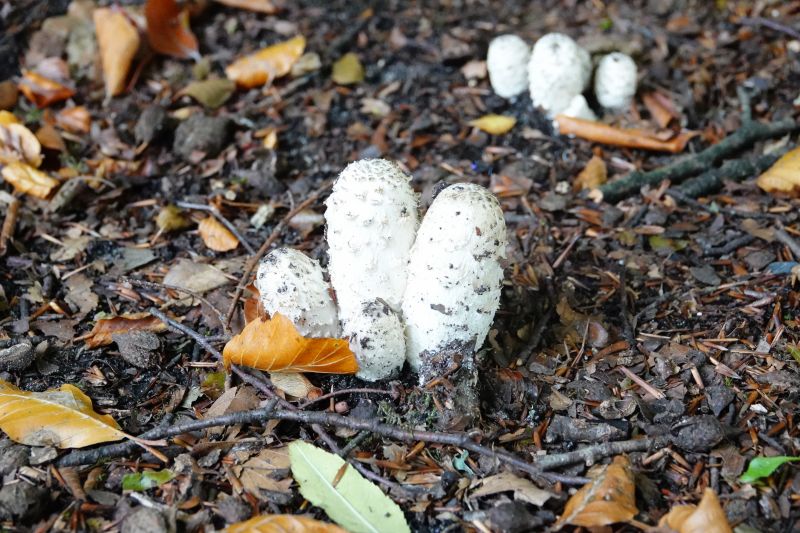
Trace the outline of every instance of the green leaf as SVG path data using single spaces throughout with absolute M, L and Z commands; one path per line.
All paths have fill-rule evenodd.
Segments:
M 288 446 L 293 476 L 300 486 L 300 491 L 303 497 L 315 505 L 324 509 L 330 518 L 352 533 L 376 533 L 390 531 L 394 533 L 410 533 L 410 529 L 400 508 L 376 486 L 361 476 L 351 465 L 347 464 L 338 456 L 301 441 L 295 441 Z M 344 474 L 339 473 L 346 464 Z
M 236 87 L 235 82 L 227 79 L 210 79 L 202 81 L 196 81 L 191 83 L 181 91 L 181 94 L 187 95 L 193 98 L 207 108 L 216 109 L 226 102 L 233 93 Z
M 122 485 L 123 490 L 140 491 L 144 491 L 154 487 L 159 486 L 170 481 L 175 478 L 175 473 L 170 470 L 165 469 L 160 471 L 148 471 L 137 473 L 127 474 L 123 476 Z
M 800 461 L 800 457 L 784 456 L 775 456 L 773 457 L 757 457 L 751 460 L 745 473 L 738 479 L 742 483 L 750 483 L 769 476 L 779 467 L 789 462 Z
M 365 75 L 365 71 L 357 55 L 351 52 L 346 54 L 334 63 L 332 67 L 332 78 L 335 83 L 342 85 L 350 85 L 359 83 L 364 81 Z
M 800 347 L 799 347 L 795 344 L 787 344 L 787 349 L 790 355 L 799 363 L 800 363 Z

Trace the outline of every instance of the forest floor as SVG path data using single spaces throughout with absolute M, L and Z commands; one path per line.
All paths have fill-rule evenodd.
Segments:
M 652 170 L 693 157 L 755 121 L 765 124 L 797 119 L 800 99 L 800 3 L 666 0 L 420 3 L 285 2 L 273 16 L 211 3 L 189 23 L 199 42 L 199 62 L 144 53 L 135 60 L 132 85 L 118 97 L 106 98 L 95 44 L 73 36 L 81 24 L 62 20 L 68 3 L 27 1 L 2 4 L 1 75 L 0 105 L 38 135 L 44 146 L 42 168 L 61 182 L 55 196 L 20 195 L 4 184 L 0 269 L 0 378 L 25 391 L 40 392 L 72 383 L 90 397 L 96 411 L 111 415 L 127 434 L 172 438 L 159 449 L 167 463 L 141 447 L 123 446 L 117 454 L 98 444 L 81 456 L 73 450 L 15 444 L 0 431 L 0 530 L 212 531 L 260 514 L 304 514 L 328 521 L 325 511 L 304 501 L 288 467 L 285 444 L 299 439 L 349 458 L 400 507 L 413 531 L 541 531 L 566 518 L 570 497 L 618 455 L 626 458 L 609 487 L 635 486 L 635 508 L 619 521 L 620 501 L 596 512 L 622 532 L 653 526 L 675 505 L 697 504 L 710 487 L 735 531 L 797 531 L 800 526 L 800 467 L 789 463 L 746 483 L 741 477 L 754 457 L 800 457 L 800 296 L 795 281 L 800 253 L 799 200 L 757 188 L 754 172 L 701 194 L 658 181 L 609 203 L 578 191 L 575 180 L 593 157 L 603 161 L 610 183 L 631 172 Z M 368 383 L 351 376 L 306 375 L 312 386 L 303 399 L 284 395 L 261 373 L 226 374 L 212 352 L 243 327 L 249 262 L 261 245 L 294 247 L 327 264 L 323 208 L 330 182 L 350 161 L 380 157 L 397 161 L 410 173 L 424 212 L 441 183 L 469 182 L 484 185 L 500 198 L 510 240 L 501 305 L 478 363 L 481 418 L 466 427 L 442 424 L 447 384 L 420 390 L 409 368 L 391 383 Z M 595 56 L 617 49 L 633 55 L 639 68 L 639 92 L 630 110 L 601 117 L 608 124 L 669 132 L 697 131 L 682 153 L 674 154 L 608 146 L 558 134 L 525 94 L 510 102 L 493 94 L 483 64 L 490 39 L 511 32 L 531 42 L 553 30 L 569 34 Z M 219 107 L 205 105 L 180 92 L 198 78 L 225 78 L 224 68 L 238 57 L 300 33 L 322 65 L 262 87 L 225 94 Z M 21 72 L 55 56 L 69 61 L 72 97 L 40 108 L 14 90 Z M 252 411 L 277 396 L 283 417 L 230 418 L 230 425 L 168 435 L 150 430 Z M 724 157 L 747 162 L 795 147 L 798 137 L 791 132 L 741 146 Z M 235 227 L 235 249 L 214 252 L 196 223 L 218 215 Z M 363 81 L 346 85 L 332 81 L 331 65 L 347 52 L 355 52 L 364 68 Z M 516 125 L 504 135 L 489 135 L 467 123 L 491 112 L 516 117 Z M 151 488 L 132 486 L 132 473 L 166 472 Z M 173 320 L 168 331 L 149 309 L 155 308 Z M 79 116 L 62 110 L 81 106 L 89 113 Z M 135 13 L 140 2 L 122 2 Z

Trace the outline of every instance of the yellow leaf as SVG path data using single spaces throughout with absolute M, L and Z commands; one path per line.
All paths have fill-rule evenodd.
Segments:
M 18 124 L 20 123 L 14 114 L 8 111 L 4 110 L 0 110 L 0 125 Z
M 781 192 L 790 193 L 797 193 L 800 188 L 800 147 L 797 147 L 784 155 L 767 170 L 758 177 L 756 182 L 759 187 L 765 191 L 771 193 Z
M 75 386 L 68 384 L 62 385 L 60 389 L 52 389 L 41 393 L 22 391 L 4 380 L 0 380 L 0 427 L 10 438 L 16 442 L 32 446 L 54 446 L 60 448 L 79 448 L 99 443 L 119 440 L 128 437 L 110 415 L 100 415 L 93 410 L 91 400 Z
M 496 135 L 501 135 L 506 133 L 512 129 L 516 123 L 516 118 L 508 116 L 493 114 L 487 114 L 477 119 L 470 121 L 469 125 L 491 134 Z
M 114 96 L 123 92 L 126 86 L 126 79 L 132 62 L 140 44 L 140 38 L 137 30 L 120 9 L 100 8 L 93 11 L 93 16 L 104 77 L 107 96 Z
M 686 505 L 673 507 L 659 522 L 659 527 L 667 527 L 679 533 L 732 533 L 732 529 L 714 491 L 707 487 L 699 505 Z
M 147 313 L 136 313 L 132 314 L 98 319 L 93 328 L 88 334 L 83 336 L 87 348 L 92 349 L 111 344 L 113 335 L 125 333 L 132 331 L 143 331 L 160 332 L 166 330 L 166 325 L 157 318 Z
M 187 227 L 192 223 L 184 215 L 181 209 L 173 205 L 169 205 L 162 208 L 159 212 L 156 218 L 156 224 L 159 229 L 164 232 L 176 231 Z
M 219 252 L 224 252 L 233 250 L 240 244 L 235 235 L 228 230 L 225 226 L 211 215 L 200 222 L 198 229 L 200 235 L 207 247 L 212 250 Z
M 579 191 L 593 189 L 598 187 L 607 181 L 607 168 L 603 159 L 595 155 L 589 161 L 582 171 L 579 173 L 574 182 L 574 190 Z
M 351 52 L 344 55 L 333 64 L 332 69 L 332 78 L 335 83 L 342 85 L 347 85 L 356 84 L 364 81 L 365 75 L 364 68 L 356 54 Z
M 48 198 L 54 189 L 58 186 L 60 182 L 41 171 L 30 166 L 24 163 L 12 163 L 2 168 L 2 176 L 6 182 L 10 183 L 14 187 L 16 191 L 42 199 Z
M 277 9 L 271 0 L 217 0 L 215 1 L 227 6 L 268 14 L 273 14 L 277 12 Z
M 8 124 L 0 124 L 0 163 L 5 164 L 10 164 L 16 162 L 22 162 L 37 167 L 41 164 L 41 144 L 33 132 L 23 125 L 18 123 L 10 123 Z
M 333 524 L 323 522 L 303 516 L 291 515 L 265 515 L 257 516 L 246 521 L 233 524 L 225 529 L 225 533 L 347 533 L 347 531 Z
M 304 37 L 300 35 L 286 41 L 281 42 L 239 59 L 234 62 L 225 69 L 226 75 L 229 79 L 235 81 L 240 87 L 249 88 L 264 85 L 289 73 L 292 66 L 304 52 L 306 41 Z
M 355 373 L 358 369 L 358 365 L 346 339 L 318 338 L 304 338 L 288 318 L 276 312 L 271 319 L 256 319 L 246 325 L 243 331 L 228 342 L 223 351 L 224 364 L 228 369 L 232 363 L 272 372 L 307 372 L 345 374 Z

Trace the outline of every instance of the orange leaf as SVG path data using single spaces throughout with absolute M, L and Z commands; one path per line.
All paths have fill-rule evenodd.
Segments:
M 698 132 L 683 132 L 668 140 L 662 140 L 653 133 L 635 129 L 618 128 L 593 121 L 589 121 L 557 114 L 556 118 L 559 128 L 559 133 L 565 135 L 573 135 L 591 141 L 617 146 L 675 153 L 679 153 L 683 150 L 690 139 L 698 135 Z
M 239 59 L 234 62 L 225 69 L 227 77 L 235 82 L 240 86 L 246 88 L 261 86 L 289 73 L 293 64 L 300 58 L 305 48 L 306 41 L 303 36 L 297 36 L 286 41 L 281 42 Z
M 625 456 L 617 456 L 610 465 L 605 466 L 594 478 L 570 498 L 565 507 L 563 514 L 555 524 L 555 528 L 559 529 L 566 525 L 571 525 L 589 528 L 604 526 L 632 519 L 638 512 L 635 502 L 635 487 L 633 475 L 630 468 L 630 462 Z
M 0 124 L 0 163 L 9 164 L 16 162 L 27 163 L 37 168 L 41 163 L 41 145 L 35 134 L 22 124 L 14 123 Z
M 175 0 L 148 0 L 145 5 L 144 11 L 147 22 L 147 38 L 152 48 L 159 53 L 181 59 L 195 58 L 199 59 L 199 46 L 196 38 L 189 27 L 189 14 L 187 10 L 180 7 Z
M 58 186 L 60 182 L 41 171 L 24 163 L 17 162 L 6 165 L 1 171 L 3 179 L 14 187 L 16 191 L 42 199 L 48 198 L 54 189 Z
M 699 505 L 686 505 L 673 507 L 669 513 L 660 519 L 659 527 L 667 527 L 680 533 L 732 533 L 732 529 L 729 524 L 725 513 L 721 506 L 716 494 L 712 489 L 706 488 Z
M 200 222 L 198 229 L 200 235 L 206 246 L 212 250 L 219 252 L 226 252 L 234 249 L 240 244 L 235 235 L 228 230 L 225 226 L 211 215 Z
M 113 343 L 112 336 L 115 334 L 125 333 L 136 330 L 143 331 L 160 332 L 166 330 L 166 325 L 159 320 L 148 313 L 134 313 L 136 314 L 124 315 L 107 318 L 102 318 L 97 321 L 91 331 L 83 337 L 87 348 L 93 349 Z
M 582 171 L 577 176 L 573 184 L 573 190 L 578 191 L 597 188 L 607 181 L 607 168 L 604 160 L 595 154 L 589 161 Z
M 678 114 L 669 98 L 660 92 L 655 91 L 644 94 L 643 98 L 643 102 L 652 117 L 656 122 L 660 128 L 666 128 L 673 120 L 678 118 Z
M 140 40 L 138 31 L 121 10 L 109 8 L 94 9 L 93 16 L 105 83 L 106 96 L 115 96 L 123 92 L 126 86 L 126 79 L 132 62 L 140 44 Z
M 246 521 L 233 524 L 226 528 L 225 533 L 338 533 L 347 533 L 347 531 L 333 524 L 322 522 L 305 516 L 289 515 L 286 514 L 282 515 L 265 515 L 257 516 Z
M 215 0 L 217 2 L 230 7 L 233 7 L 266 14 L 273 14 L 278 11 L 277 7 L 273 4 L 271 0 Z
M 67 148 L 65 143 L 59 132 L 50 124 L 45 124 L 37 130 L 35 134 L 41 145 L 46 148 L 57 151 L 66 152 Z
M 65 100 L 76 94 L 73 89 L 35 72 L 25 70 L 19 84 L 19 90 L 32 102 L 39 108 L 45 107 L 55 102 Z
M 338 374 L 352 374 L 358 370 L 358 365 L 346 339 L 318 338 L 304 338 L 288 318 L 276 312 L 272 318 L 255 320 L 246 325 L 243 331 L 228 342 L 224 348 L 223 355 L 225 365 L 228 369 L 232 363 L 268 371 L 329 373 Z
M 85 106 L 75 106 L 77 107 L 66 108 L 60 111 L 56 115 L 56 123 L 65 130 L 74 133 L 89 133 L 91 122 L 91 116 Z
M 250 296 L 244 299 L 243 309 L 244 319 L 246 324 L 260 317 L 264 317 L 268 316 L 261 303 L 258 290 L 253 283 L 252 283 L 245 288 L 252 294 Z

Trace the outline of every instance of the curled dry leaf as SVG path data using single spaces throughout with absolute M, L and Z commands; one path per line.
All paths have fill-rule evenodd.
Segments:
M 233 524 L 226 528 L 225 533 L 275 533 L 279 532 L 284 533 L 347 533 L 347 531 L 333 524 L 322 522 L 308 517 L 284 514 L 285 515 L 265 515 L 257 516 L 246 521 Z
M 194 58 L 199 59 L 199 46 L 196 38 L 189 26 L 189 13 L 187 9 L 182 9 L 175 0 L 147 0 L 144 9 L 147 25 L 147 38 L 150 45 L 156 52 L 180 59 Z
M 559 133 L 563 135 L 573 135 L 591 141 L 610 145 L 664 152 L 677 153 L 683 151 L 688 141 L 699 134 L 698 132 L 682 132 L 667 140 L 662 139 L 656 133 L 635 129 L 619 128 L 600 123 L 562 115 L 557 115 L 555 120 L 558 124 Z
M 91 400 L 81 390 L 70 384 L 63 385 L 58 389 L 53 389 L 38 393 L 23 391 L 4 380 L 0 380 L 0 427 L 13 441 L 32 446 L 54 446 L 60 448 L 79 448 L 99 443 L 119 440 L 128 437 L 110 415 L 100 415 L 93 410 Z
M 103 346 L 110 345 L 113 341 L 112 336 L 116 334 L 121 334 L 133 331 L 140 331 L 161 332 L 166 330 L 166 325 L 159 320 L 148 313 L 134 313 L 136 314 L 124 315 L 99 319 L 89 333 L 83 337 L 87 348 L 94 349 Z
M 322 394 L 321 389 L 315 386 L 302 373 L 282 372 L 272 372 L 270 375 L 270 380 L 274 386 L 290 396 L 303 399 L 317 397 Z
M 594 155 L 581 172 L 577 176 L 573 184 L 574 190 L 579 191 L 593 189 L 598 187 L 607 181 L 607 168 L 605 163 L 601 157 Z
M 590 528 L 599 527 L 630 520 L 635 516 L 638 511 L 635 502 L 635 486 L 629 460 L 623 456 L 617 456 L 610 465 L 605 466 L 595 475 L 593 480 L 585 485 L 569 499 L 562 515 L 555 525 L 555 529 L 559 529 L 566 525 L 570 525 Z
M 60 111 L 56 115 L 56 121 L 57 125 L 67 131 L 74 133 L 89 133 L 91 122 L 91 116 L 85 106 L 76 106 L 74 107 L 66 108 Z
M 42 159 L 41 154 L 41 145 L 35 134 L 22 124 L 16 123 L 8 123 L 6 124 L 0 124 L 0 163 L 7 164 L 18 162 L 26 163 L 37 168 L 41 163 Z M 3 120 L 11 120 L 11 117 L 4 116 Z
M 222 223 L 212 216 L 209 216 L 201 221 L 198 228 L 199 233 L 205 244 L 210 249 L 219 252 L 224 252 L 233 250 L 240 244 L 235 235 L 228 230 Z
M 662 93 L 655 91 L 643 94 L 643 102 L 647 109 L 660 128 L 665 128 L 675 119 L 680 118 L 670 98 Z
M 352 374 L 358 370 L 358 365 L 346 339 L 320 338 L 304 338 L 288 318 L 277 313 L 270 319 L 262 319 L 254 320 L 245 326 L 244 330 L 227 343 L 223 352 L 224 363 L 227 369 L 233 363 L 272 372 L 309 372 L 343 374 Z
M 140 44 L 140 38 L 137 29 L 121 10 L 112 8 L 100 8 L 93 11 L 93 17 L 105 82 L 106 96 L 116 96 L 124 91 L 126 84 L 126 79 L 132 62 Z
M 252 283 L 245 288 L 250 293 L 244 300 L 243 309 L 243 313 L 246 324 L 260 317 L 266 318 L 268 316 L 262 305 L 258 290 L 253 283 Z
M 217 2 L 227 6 L 267 14 L 275 14 L 278 10 L 271 0 L 214 0 Z
M 32 102 L 39 108 L 46 107 L 53 103 L 68 99 L 76 93 L 73 89 L 33 71 L 23 71 L 23 75 L 19 85 L 19 90 Z
M 487 133 L 494 135 L 501 135 L 510 131 L 516 123 L 516 117 L 494 114 L 487 114 L 477 119 L 470 121 L 469 125 L 477 128 Z
M 239 59 L 234 62 L 225 69 L 227 77 L 241 87 L 250 88 L 261 86 L 289 73 L 293 64 L 302 56 L 306 43 L 304 36 L 297 36 L 286 41 L 281 42 Z
M 3 179 L 14 187 L 16 191 L 42 199 L 48 198 L 60 182 L 41 171 L 27 164 L 17 162 L 6 165 L 1 171 Z
M 787 193 L 796 194 L 800 189 L 800 147 L 797 147 L 785 154 L 766 171 L 759 176 L 756 182 L 759 187 L 765 191 L 771 193 Z
M 722 508 L 715 492 L 711 488 L 706 488 L 699 505 L 687 505 L 674 507 L 659 522 L 659 527 L 667 527 L 679 533 L 732 533 L 732 529 Z

